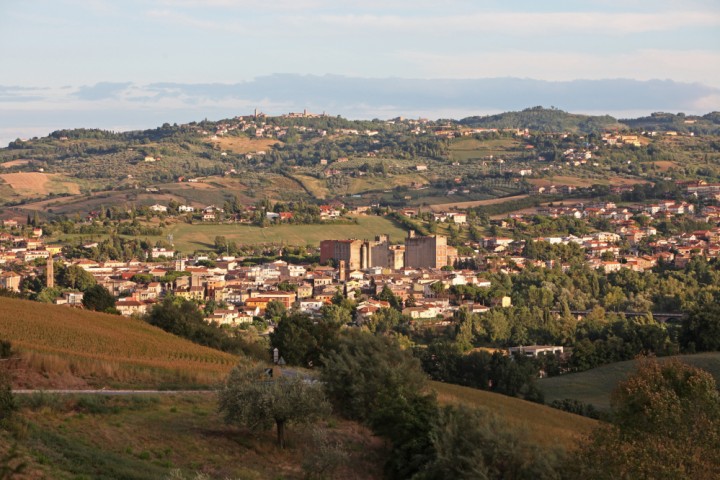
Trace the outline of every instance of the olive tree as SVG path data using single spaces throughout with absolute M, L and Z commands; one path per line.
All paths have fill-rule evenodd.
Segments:
M 275 424 L 277 432 L 277 442 L 281 449 L 285 447 L 285 427 L 293 423 L 310 423 L 330 413 L 330 406 L 326 398 L 321 385 L 299 376 L 282 376 L 271 378 L 264 367 L 238 365 L 230 373 L 219 393 L 219 411 L 224 414 L 226 423 L 242 425 L 255 430 L 269 430 Z

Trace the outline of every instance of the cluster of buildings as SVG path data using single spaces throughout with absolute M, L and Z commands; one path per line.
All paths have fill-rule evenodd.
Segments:
M 332 260 L 349 272 L 375 267 L 395 269 L 409 268 L 440 268 L 448 266 L 453 266 L 457 257 L 457 249 L 447 244 L 447 238 L 441 235 L 417 236 L 414 231 L 410 231 L 403 245 L 391 245 L 388 236 L 379 236 L 373 241 L 352 239 L 344 240 L 323 240 L 320 245 L 320 260 L 322 264 Z

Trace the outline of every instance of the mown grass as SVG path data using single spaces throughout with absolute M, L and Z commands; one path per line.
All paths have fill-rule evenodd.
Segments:
M 612 392 L 618 383 L 626 379 L 636 368 L 636 360 L 631 360 L 607 365 L 583 372 L 542 379 L 538 381 L 538 387 L 543 391 L 547 403 L 568 398 L 578 400 L 592 405 L 601 410 L 608 410 L 610 406 L 610 398 Z M 684 362 L 706 370 L 712 374 L 718 383 L 720 380 L 720 352 L 709 352 L 692 355 L 683 355 L 675 357 Z M 671 357 L 660 357 L 658 361 L 666 361 Z
M 24 366 L 31 372 L 38 372 L 42 375 L 64 375 L 82 378 L 93 384 L 112 382 L 130 385 L 134 384 L 211 385 L 222 379 L 239 360 L 236 356 L 201 346 L 167 333 L 140 320 L 9 298 L 0 298 L 0 338 L 7 339 L 21 352 Z M 32 381 L 27 374 L 25 380 Z
M 233 241 L 240 245 L 267 244 L 282 244 L 303 246 L 307 245 L 318 246 L 321 241 L 327 239 L 346 239 L 350 238 L 371 239 L 376 235 L 383 234 L 389 234 L 393 240 L 400 241 L 405 237 L 406 233 L 387 218 L 376 216 L 354 216 L 358 223 L 297 225 L 288 224 L 276 225 L 265 228 L 245 225 L 231 224 L 176 224 L 169 227 L 166 232 L 173 234 L 175 247 L 184 252 L 213 248 L 215 236 L 225 236 L 228 241 Z
M 573 448 L 581 437 L 589 433 L 599 423 L 594 420 L 516 398 L 462 386 L 437 382 L 431 382 L 431 387 L 437 392 L 439 401 L 443 404 L 464 404 L 470 406 L 487 408 L 509 424 L 523 432 L 534 442 L 548 447 L 560 445 L 567 449 Z

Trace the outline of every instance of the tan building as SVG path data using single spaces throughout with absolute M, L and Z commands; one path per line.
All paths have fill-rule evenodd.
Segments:
M 457 258 L 457 250 L 453 247 L 447 245 L 447 238 L 441 235 L 421 236 L 416 236 L 414 231 L 409 231 L 405 243 L 405 256 L 404 261 L 405 267 L 422 268 L 441 268 L 448 265 L 452 265 Z
M 19 292 L 20 288 L 20 284 L 23 277 L 15 272 L 5 271 L 0 274 L 0 287 L 12 291 Z
M 321 250 L 320 259 L 321 263 L 332 260 L 345 262 L 346 271 L 360 270 L 373 267 L 379 267 L 402 268 L 393 266 L 396 264 L 396 257 L 387 235 L 376 236 L 375 241 L 359 240 L 355 239 L 349 240 L 323 240 L 320 245 Z

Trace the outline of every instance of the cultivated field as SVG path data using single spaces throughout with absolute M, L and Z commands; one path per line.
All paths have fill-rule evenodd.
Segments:
M 661 172 L 666 172 L 671 168 L 676 168 L 679 166 L 676 162 L 668 161 L 653 161 L 655 162 L 651 162 L 658 167 Z
M 175 246 L 183 252 L 191 252 L 197 250 L 212 248 L 216 236 L 225 236 L 227 240 L 235 242 L 239 245 L 268 244 L 305 245 L 319 246 L 320 240 L 331 239 L 347 239 L 351 238 L 370 239 L 379 234 L 389 234 L 394 241 L 401 241 L 407 233 L 385 217 L 371 216 L 356 216 L 358 224 L 326 224 L 296 225 L 286 224 L 263 228 L 252 226 L 232 224 L 177 224 L 170 226 L 167 232 L 173 234 Z
M 293 178 L 300 183 L 307 192 L 313 197 L 317 199 L 324 199 L 330 194 L 325 180 L 316 178 L 308 175 L 302 175 L 298 174 L 293 176 Z
M 515 200 L 520 200 L 529 196 L 526 194 L 508 197 L 496 198 L 485 200 L 462 202 L 435 204 L 428 207 L 435 212 L 444 212 L 456 209 L 463 209 L 480 206 L 485 206 L 499 204 Z
M 579 400 L 594 405 L 597 409 L 610 409 L 610 395 L 619 382 L 627 378 L 635 369 L 635 361 L 631 360 L 607 365 L 583 372 L 542 379 L 538 381 L 539 388 L 544 392 L 546 402 L 568 398 Z M 720 352 L 695 354 L 675 357 L 684 362 L 709 371 L 720 384 Z M 661 357 L 659 361 L 665 361 L 670 357 Z
M 647 181 L 634 178 L 627 178 L 614 176 L 605 178 L 586 178 L 571 176 L 554 176 L 552 177 L 533 179 L 527 179 L 528 183 L 537 186 L 541 186 L 548 187 L 554 185 L 565 185 L 577 187 L 588 187 L 594 184 L 611 185 L 632 185 L 640 183 L 647 183 Z
M 281 142 L 276 140 L 268 139 L 252 139 L 242 136 L 226 136 L 208 141 L 222 150 L 231 152 L 237 154 L 243 154 L 261 151 L 267 151 L 274 145 Z
M 12 192 L 12 197 L 19 198 L 28 198 L 42 196 L 52 193 L 59 194 L 80 194 L 80 185 L 67 177 L 57 174 L 48 174 L 36 172 L 25 173 L 18 173 L 0 174 L 0 180 L 9 186 Z
M 126 384 L 148 383 L 156 385 L 168 383 L 209 385 L 223 378 L 238 361 L 238 357 L 198 345 L 167 333 L 140 320 L 15 299 L 0 298 L 0 338 L 7 339 L 20 351 L 29 367 L 60 377 L 80 377 L 91 383 L 116 382 Z M 15 382 L 19 385 L 34 378 L 17 378 Z
M 28 164 L 31 160 L 17 159 L 19 160 L 14 160 L 6 162 L 0 163 L 0 167 L 7 168 L 11 168 L 16 166 L 20 166 Z
M 486 408 L 497 415 L 503 420 L 517 428 L 523 429 L 533 441 L 546 446 L 554 446 L 558 445 L 568 448 L 573 448 L 580 437 L 590 432 L 599 423 L 594 420 L 565 412 L 542 405 L 515 398 L 476 389 L 438 382 L 431 382 L 431 387 L 437 392 L 439 402 L 446 404 L 464 404 L 469 406 Z
M 496 158 L 515 155 L 522 150 L 522 143 L 516 139 L 510 138 L 506 138 L 483 140 L 479 140 L 472 138 L 463 138 L 455 140 L 451 143 L 450 150 L 452 159 L 456 161 L 477 160 L 491 157 Z

